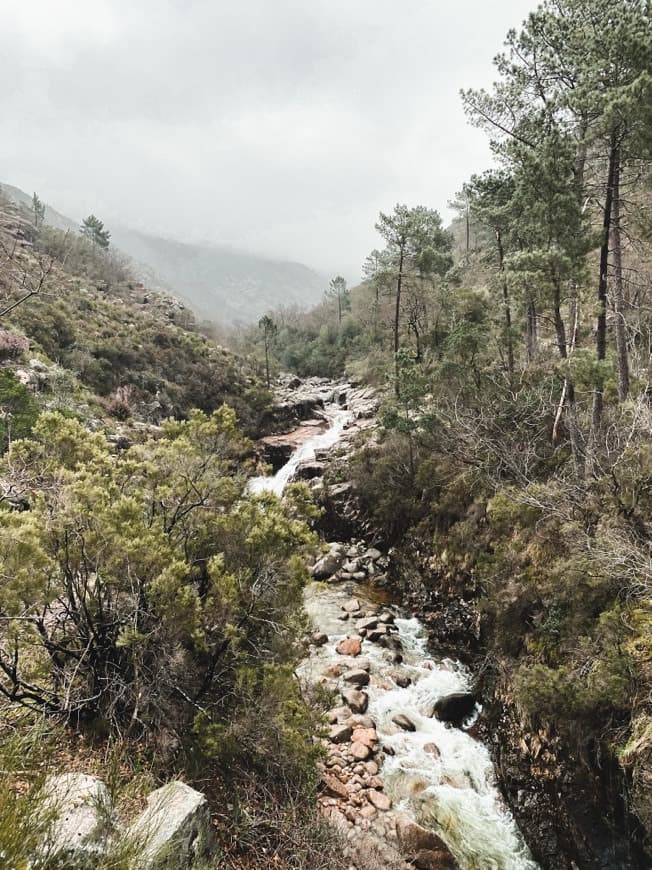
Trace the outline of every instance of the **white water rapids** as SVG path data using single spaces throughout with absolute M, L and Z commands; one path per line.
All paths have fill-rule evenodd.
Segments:
M 365 689 L 370 697 L 367 715 L 374 720 L 381 744 L 393 750 L 384 760 L 381 772 L 386 792 L 396 807 L 435 832 L 445 841 L 462 870 L 534 870 L 538 868 L 496 786 L 492 762 L 487 748 L 464 730 L 447 725 L 432 717 L 432 707 L 438 698 L 471 688 L 471 674 L 462 664 L 448 659 L 437 661 L 429 655 L 425 630 L 417 618 L 397 618 L 395 622 L 403 648 L 402 664 L 392 663 L 391 652 L 375 643 L 363 642 L 362 655 L 370 661 L 371 683 Z M 328 644 L 316 649 L 300 666 L 300 677 L 317 683 L 328 665 L 342 658 L 334 651 L 338 641 L 347 635 L 345 624 L 338 618 L 342 613 L 342 604 L 354 594 L 364 610 L 365 605 L 375 608 L 372 591 L 360 585 L 314 583 L 306 591 L 306 608 L 317 629 L 328 634 Z M 254 479 L 254 491 L 270 490 L 280 495 L 301 461 L 313 458 L 316 450 L 335 444 L 349 416 L 346 412 L 329 410 L 331 428 L 304 443 L 274 477 Z M 399 729 L 391 720 L 401 712 L 415 725 L 415 732 Z M 412 682 L 406 688 L 400 688 L 395 681 L 396 676 L 408 676 Z

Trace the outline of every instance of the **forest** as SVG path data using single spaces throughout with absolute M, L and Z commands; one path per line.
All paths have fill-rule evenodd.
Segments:
M 374 223 L 379 245 L 367 255 L 357 287 L 336 274 L 318 306 L 271 309 L 256 323 L 216 335 L 175 299 L 143 286 L 99 219 L 89 214 L 76 235 L 48 225 L 37 193 L 30 208 L 0 194 L 0 751 L 5 782 L 0 793 L 0 855 L 8 868 L 69 867 L 39 848 L 50 823 L 43 785 L 51 771 L 66 768 L 101 775 L 126 819 L 151 788 L 179 777 L 207 795 L 216 836 L 216 867 L 348 868 L 341 836 L 317 811 L 329 692 L 302 687 L 295 675 L 311 628 L 303 604 L 309 568 L 321 552 L 318 508 L 305 482 L 290 485 L 283 498 L 252 492 L 247 482 L 262 471 L 260 439 L 280 430 L 275 391 L 286 374 L 372 388 L 381 397 L 376 428 L 360 435 L 344 461 L 371 544 L 392 555 L 388 592 L 429 626 L 433 648 L 463 660 L 477 673 L 485 715 L 484 732 L 510 803 L 523 776 L 540 783 L 543 806 L 572 840 L 573 831 L 627 845 L 607 867 L 645 867 L 652 858 L 652 19 L 646 0 L 547 0 L 506 38 L 494 61 L 495 85 L 459 95 L 469 121 L 490 140 L 494 166 L 471 175 L 448 205 L 455 216 L 448 226 L 433 205 L 389 204 Z M 138 844 L 118 843 L 103 867 L 137 867 Z M 570 866 L 598 866 L 561 838 Z M 600 809 L 584 826 L 573 821 L 583 800 Z M 561 866 L 546 856 L 536 831 L 531 849 L 542 867 Z M 525 835 L 537 825 L 522 807 L 513 809 Z M 514 773 L 519 742 L 529 754 Z

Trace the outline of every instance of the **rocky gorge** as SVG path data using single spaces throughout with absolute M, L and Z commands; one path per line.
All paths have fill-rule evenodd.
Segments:
M 322 810 L 349 838 L 352 866 L 487 867 L 536 867 L 511 818 L 515 820 L 539 865 L 550 869 L 643 867 L 623 795 L 622 777 L 606 762 L 573 759 L 556 734 L 523 723 L 510 679 L 488 653 L 488 638 L 478 604 L 481 594 L 463 565 L 448 562 L 446 554 L 415 545 L 414 538 L 388 550 L 381 529 L 377 529 L 361 503 L 349 470 L 351 454 L 362 444 L 374 443 L 378 400 L 373 391 L 317 380 L 284 386 L 281 403 L 287 416 L 294 389 L 299 389 L 301 415 L 323 421 L 301 426 L 301 452 L 297 451 L 297 434 L 276 437 L 294 459 L 284 467 L 288 476 L 306 480 L 323 512 L 316 525 L 326 542 L 324 553 L 311 568 L 315 581 L 306 601 L 316 632 L 305 641 L 309 654 L 301 671 L 329 689 L 340 700 L 329 713 L 331 731 L 326 743 L 327 758 L 323 774 Z M 404 665 L 404 638 L 396 628 L 406 617 L 419 623 L 419 655 L 424 667 L 455 674 L 457 679 L 434 695 L 437 702 L 448 694 L 461 700 L 464 715 L 442 727 L 481 744 L 485 757 L 484 782 L 495 786 L 499 812 L 508 822 L 513 851 L 497 858 L 486 841 L 483 852 L 465 855 L 459 841 L 473 842 L 479 831 L 460 833 L 459 813 L 456 817 L 423 801 L 432 785 L 418 779 L 425 769 L 438 766 L 438 785 L 452 790 L 457 808 L 468 798 L 468 769 L 446 782 L 442 781 L 441 743 L 421 736 L 441 720 L 434 718 L 433 692 L 412 718 L 401 710 L 400 694 L 429 684 L 414 660 Z M 391 742 L 413 740 L 416 733 L 422 744 L 407 793 L 397 789 L 391 771 L 401 766 Z M 405 845 L 404 826 L 418 826 L 420 848 Z M 390 711 L 373 698 L 376 692 L 390 699 Z M 505 833 L 494 831 L 488 842 L 505 841 Z M 331 415 L 332 428 L 324 428 L 325 407 Z M 322 441 L 310 438 L 319 430 Z

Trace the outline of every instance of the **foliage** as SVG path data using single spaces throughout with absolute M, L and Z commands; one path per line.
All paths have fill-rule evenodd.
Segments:
M 30 433 L 39 413 L 39 406 L 32 393 L 27 387 L 20 383 L 12 372 L 6 369 L 0 369 L 0 452 L 5 452 L 11 441 L 28 436 Z

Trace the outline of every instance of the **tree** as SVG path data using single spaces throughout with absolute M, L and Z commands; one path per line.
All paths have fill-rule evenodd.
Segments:
M 410 277 L 418 281 L 434 274 L 443 275 L 452 265 L 450 254 L 451 242 L 449 235 L 443 230 L 440 214 L 422 206 L 411 208 L 397 203 L 392 214 L 381 213 L 375 227 L 386 243 L 386 263 L 393 278 L 394 289 L 393 348 L 395 358 L 400 348 L 400 332 L 402 293 L 405 281 Z M 395 392 L 399 395 L 400 381 L 398 374 L 398 363 L 395 359 Z
M 342 276 L 338 275 L 330 281 L 329 288 L 327 295 L 337 301 L 338 319 L 338 323 L 341 323 L 343 311 L 350 310 L 351 303 L 350 298 L 350 293 L 347 287 L 347 282 Z
M 83 220 L 80 230 L 81 234 L 91 242 L 93 246 L 97 246 L 103 249 L 108 249 L 110 242 L 110 232 L 104 228 L 104 223 L 92 214 Z
M 269 315 L 264 315 L 259 321 L 258 326 L 262 333 L 265 357 L 266 383 L 269 390 L 271 381 L 270 372 L 270 351 L 273 344 L 274 340 L 278 333 L 278 326 Z
M 597 283 L 596 368 L 591 433 L 593 443 L 601 426 L 603 397 L 603 363 L 606 358 L 608 285 L 610 273 L 610 243 L 614 250 L 614 303 L 620 398 L 626 397 L 629 387 L 625 321 L 622 293 L 620 178 L 623 168 L 634 161 L 649 160 L 652 143 L 652 24 L 649 0 L 549 0 L 528 17 L 521 32 L 509 31 L 506 52 L 495 59 L 501 78 L 490 94 L 483 91 L 466 91 L 463 96 L 468 113 L 476 124 L 491 129 L 494 147 L 504 160 L 520 149 L 536 151 L 540 140 L 555 132 L 574 141 L 574 188 L 587 205 L 597 200 L 601 209 L 601 238 Z
M 45 219 L 45 204 L 41 201 L 35 191 L 32 198 L 32 209 L 34 229 L 38 235 L 38 233 Z

